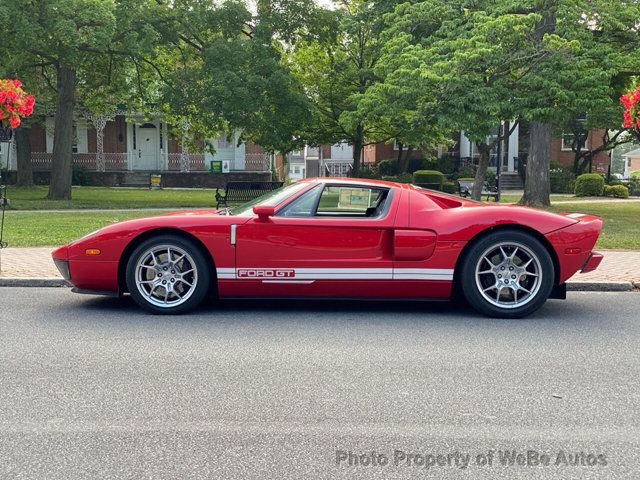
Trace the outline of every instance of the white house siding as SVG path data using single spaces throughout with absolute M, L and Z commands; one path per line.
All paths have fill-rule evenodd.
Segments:
M 243 142 L 238 146 L 239 133 L 236 133 L 233 139 L 227 140 L 226 136 L 224 135 L 214 139 L 209 139 L 215 148 L 215 155 L 208 152 L 205 153 L 205 164 L 207 168 L 212 160 L 221 161 L 228 161 L 232 170 L 244 170 L 245 166 L 245 145 Z
M 353 147 L 346 142 L 341 142 L 331 146 L 331 161 L 344 161 L 348 162 L 353 160 Z

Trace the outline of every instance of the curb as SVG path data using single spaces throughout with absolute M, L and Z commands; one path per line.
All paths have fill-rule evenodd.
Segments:
M 629 281 L 610 281 L 606 282 L 590 281 L 579 281 L 574 282 L 567 282 L 567 291 L 592 291 L 611 292 L 630 291 L 634 289 L 634 284 Z M 635 288 L 639 288 L 640 282 L 635 283 Z
M 6 277 L 4 278 L 0 277 L 0 287 L 68 287 L 70 286 L 68 282 L 61 278 L 54 277 L 48 278 L 34 278 L 12 277 Z

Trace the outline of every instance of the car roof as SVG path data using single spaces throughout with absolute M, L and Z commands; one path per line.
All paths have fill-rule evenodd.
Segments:
M 400 183 L 382 180 L 369 179 L 345 177 L 318 177 L 314 178 L 308 178 L 300 180 L 299 182 L 334 184 L 342 184 L 346 183 L 354 185 L 372 186 L 383 187 L 410 188 L 409 184 Z

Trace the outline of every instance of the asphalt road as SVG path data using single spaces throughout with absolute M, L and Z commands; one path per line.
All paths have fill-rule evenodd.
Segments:
M 525 320 L 491 320 L 447 303 L 414 303 L 226 302 L 180 318 L 144 315 L 128 300 L 79 296 L 65 289 L 1 288 L 0 293 L 0 479 L 172 479 L 475 478 L 498 479 L 640 478 L 640 293 L 571 293 L 567 301 L 550 301 L 538 314 Z M 524 453 L 524 457 L 507 458 L 504 451 Z

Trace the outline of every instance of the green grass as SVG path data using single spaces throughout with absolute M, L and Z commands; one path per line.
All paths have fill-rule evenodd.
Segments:
M 11 247 L 56 246 L 65 244 L 90 232 L 112 223 L 132 218 L 154 215 L 161 213 L 157 211 L 128 211 L 100 212 L 42 212 L 20 211 L 7 211 L 5 215 L 4 232 L 3 240 Z
M 198 207 L 202 208 L 215 207 L 215 189 L 157 189 L 102 187 L 73 187 L 72 200 L 66 201 L 54 201 L 45 199 L 49 188 L 45 186 L 38 186 L 30 188 L 19 188 L 8 186 L 7 191 L 7 196 L 10 200 L 9 210 L 46 210 L 69 209 L 109 209 L 164 208 L 170 209 L 186 207 Z

